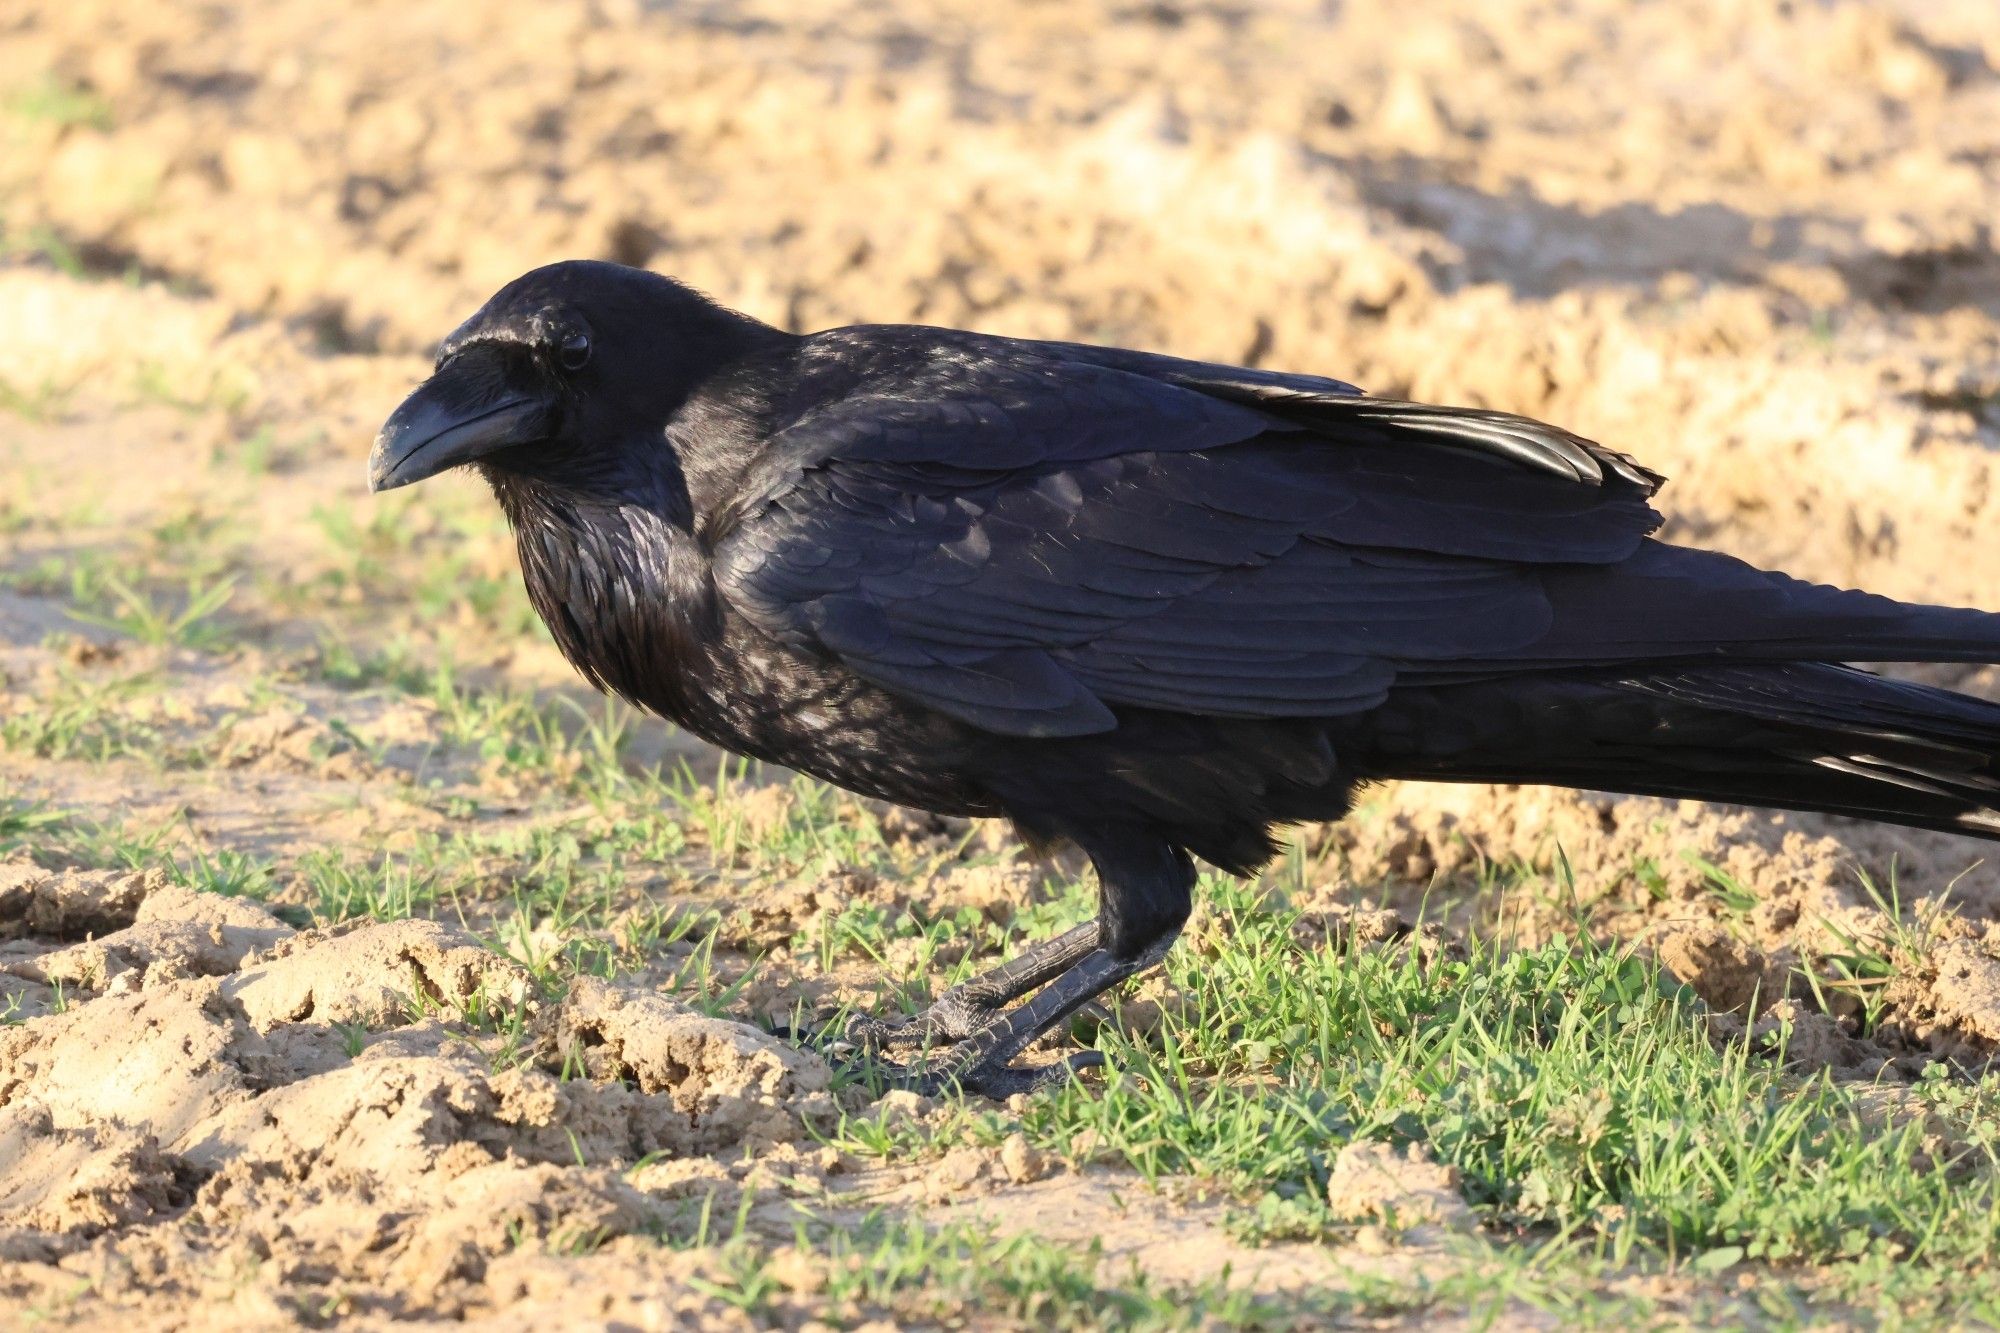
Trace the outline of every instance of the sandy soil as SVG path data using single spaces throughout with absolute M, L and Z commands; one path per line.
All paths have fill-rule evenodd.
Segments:
M 2000 31 L 1989 0 L 1878 3 L 1358 0 L 1342 5 L 641 4 L 176 4 L 19 0 L 0 12 L 0 465 L 0 723 L 42 715 L 112 667 L 168 682 L 120 724 L 209 758 L 182 768 L 0 752 L 9 793 L 103 816 L 171 815 L 187 843 L 283 857 L 334 837 L 393 848 L 446 821 L 445 794 L 506 807 L 508 775 L 436 741 L 444 725 L 422 699 L 339 690 L 289 669 L 328 657 L 326 625 L 356 645 L 413 643 L 520 686 L 572 689 L 547 646 L 501 608 L 370 600 L 448 558 L 461 581 L 510 579 L 509 549 L 468 486 L 369 512 L 358 496 L 365 443 L 437 339 L 498 283 L 546 259 L 587 254 L 654 266 L 789 327 L 908 318 L 1334 373 L 1376 389 L 1558 419 L 1668 472 L 1671 532 L 1815 578 L 1932 600 L 2000 604 L 2000 251 Z M 628 982 L 584 985 L 533 1023 L 564 1079 L 478 1025 L 523 978 L 458 929 L 414 921 L 326 931 L 138 874 L 0 865 L 0 962 L 28 1021 L 0 1028 L 0 1302 L 83 1325 L 262 1327 L 305 1319 L 749 1325 L 690 1280 L 718 1260 L 637 1239 L 687 1233 L 696 1196 L 840 1197 L 855 1167 L 811 1137 L 840 1112 L 819 1061 Z M 1328 860 L 1327 907 L 1360 885 L 1534 939 L 1570 919 L 1565 857 L 1597 930 L 1650 946 L 1731 1024 L 1792 1024 L 1795 1057 L 1855 1077 L 1904 1077 L 1939 1057 L 1983 1067 L 2000 1044 L 2000 878 L 1972 842 L 1823 820 L 1543 791 L 1408 788 L 1380 793 L 1348 826 L 1307 834 Z M 1219 1254 L 1272 1285 L 1367 1257 L 1232 1249 L 1210 1217 L 1163 1203 L 1131 1233 L 1101 1222 L 1127 1182 L 998 1153 L 866 1185 L 866 1194 L 921 1203 L 931 1179 L 983 1181 L 999 1218 L 1080 1219 L 1156 1271 Z M 71 564 L 99 549 L 184 569 L 187 531 L 223 531 L 239 587 L 228 644 L 156 648 L 83 628 L 61 608 Z M 1863 940 L 1897 964 L 1881 995 L 1804 995 L 1797 968 Z M 1385 1171 L 1442 1232 L 1463 1223 L 1439 1168 L 1355 1160 L 1357 1198 Z M 797 886 L 733 901 L 746 950 L 826 909 Z M 1495 906 L 1478 897 L 1483 871 L 1518 863 L 1547 891 Z M 1926 677 L 2000 697 L 1991 672 L 1939 668 Z M 330 503 L 378 528 L 328 543 Z

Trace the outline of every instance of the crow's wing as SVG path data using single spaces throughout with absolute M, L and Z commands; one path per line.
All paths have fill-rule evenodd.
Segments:
M 1076 735 L 1113 727 L 1115 705 L 1243 717 L 1329 716 L 1376 705 L 1401 671 L 1445 672 L 1538 653 L 1555 619 L 1539 571 L 1628 559 L 1659 520 L 1647 503 L 1654 479 L 1588 442 L 1524 419 L 1359 398 L 1338 383 L 1197 366 L 1180 382 L 1065 354 L 1061 346 L 993 342 L 963 346 L 876 391 L 864 387 L 801 417 L 762 449 L 715 539 L 715 573 L 722 596 L 770 635 L 837 660 L 881 686 L 990 730 L 1028 736 Z

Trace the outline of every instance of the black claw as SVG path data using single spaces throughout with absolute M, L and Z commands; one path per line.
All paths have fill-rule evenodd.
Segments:
M 860 1015 L 849 1021 L 840 1037 L 822 1041 L 821 1053 L 840 1063 L 857 1081 L 933 1095 L 955 1088 L 997 1099 L 1040 1090 L 1107 1062 L 1099 1051 L 1084 1050 L 1046 1065 L 1019 1068 L 1010 1062 L 1111 986 L 1158 961 L 1172 935 L 1137 959 L 1121 959 L 1096 946 L 1097 928 L 1094 922 L 1040 944 L 1017 960 L 949 990 L 921 1014 L 891 1022 Z M 881 1048 L 923 1046 L 924 1054 L 905 1063 L 878 1058 Z M 1010 1009 L 1005 1006 L 1036 987 L 1042 988 Z
M 1062 1059 L 1042 1065 L 1029 1067 L 1001 1066 L 967 1071 L 959 1080 L 961 1086 L 995 1100 L 1004 1100 L 1015 1093 L 1030 1094 L 1069 1081 L 1086 1069 L 1102 1067 L 1107 1061 L 1101 1051 L 1088 1050 L 1074 1053 Z
M 1109 1058 L 1101 1050 L 1091 1049 L 1075 1053 L 1069 1057 L 1067 1062 L 1070 1072 L 1075 1073 L 1088 1069 L 1107 1067 Z

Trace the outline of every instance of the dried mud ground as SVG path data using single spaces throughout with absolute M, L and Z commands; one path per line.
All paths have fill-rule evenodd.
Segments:
M 1011 1105 L 887 1094 L 770 1033 L 902 1005 L 1089 910 L 1076 867 L 1026 862 L 1002 829 L 912 816 L 720 757 L 581 691 L 527 611 L 497 514 L 461 479 L 372 500 L 360 485 L 365 445 L 437 339 L 498 283 L 536 262 L 579 254 L 653 265 L 789 327 L 910 318 L 1338 373 L 1376 389 L 1559 419 L 1669 472 L 1672 533 L 1820 579 L 1935 600 L 1999 605 L 2000 31 L 1989 0 L 1205 4 L 840 4 L 250 5 L 17 0 L 0 10 L 0 1327 L 239 1328 L 463 1322 L 490 1327 L 1976 1327 L 2000 1321 L 2000 879 L 1981 844 L 1820 819 L 1542 790 L 1390 788 L 1244 887 L 1213 880 L 1174 962 L 1065 1034 L 1106 1050 L 1112 1075 Z M 1989 671 L 1928 677 L 2000 697 Z

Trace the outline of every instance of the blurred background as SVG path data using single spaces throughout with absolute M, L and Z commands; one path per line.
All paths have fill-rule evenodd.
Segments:
M 582 0 L 504 7 L 421 0 L 343 5 L 14 0 L 0 12 L 0 587 L 14 645 L 144 607 L 164 624 L 198 606 L 237 646 L 344 660 L 381 652 L 499 666 L 549 684 L 567 679 L 525 609 L 499 520 L 469 480 L 375 502 L 362 494 L 359 464 L 371 435 L 445 333 L 510 276 L 557 257 L 596 256 L 671 272 L 733 305 L 794 329 L 914 319 L 1341 375 L 1379 392 L 1485 405 L 1546 417 L 1632 452 L 1671 476 L 1672 532 L 1819 578 L 1936 600 L 2000 603 L 1992 450 L 2000 437 L 2000 30 L 1990 0 L 1273 0 L 1269 3 L 652 3 Z
M 1989 0 L 1271 0 L 1267 3 L 577 3 L 129 3 L 13 0 L 0 15 L 0 217 L 9 268 L 0 378 L 11 401 L 115 397 L 120 359 L 180 377 L 183 359 L 242 396 L 236 421 L 261 419 L 259 395 L 301 394 L 332 449 L 353 455 L 395 394 L 312 396 L 318 356 L 420 354 L 511 275 L 556 257 L 598 256 L 669 271 L 762 318 L 800 329 L 864 320 L 916 320 L 1135 345 L 1346 376 L 1369 388 L 1546 414 L 1640 454 L 1678 479 L 1668 498 L 1682 522 L 1827 577 L 1966 598 L 1994 587 L 1962 554 L 1983 500 L 1983 455 L 1952 448 L 1994 438 L 1995 316 L 2000 310 L 2000 28 Z M 162 286 L 180 301 L 171 313 L 65 305 L 38 281 L 50 272 Z
M 0 946 L 0 1026 L 31 1019 L 102 1059 L 42 1060 L 26 1025 L 0 1078 L 50 1199 L 84 1179 L 40 1254 L 79 1253 L 105 1226 L 182 1205 L 190 1172 L 158 1155 L 203 1098 L 251 1105 L 233 1070 L 181 1058 L 250 1037 L 211 1013 L 141 1021 L 160 988 L 72 1004 L 111 973 L 81 939 L 190 889 L 130 951 L 120 983 L 232 971 L 294 925 L 461 926 L 550 1004 L 585 975 L 765 1022 L 799 1002 L 873 1005 L 1089 912 L 1088 892 L 1018 860 L 1004 830 L 916 818 L 734 769 L 584 691 L 531 615 L 500 514 L 470 477 L 370 498 L 361 466 L 377 424 L 428 370 L 431 347 L 505 280 L 558 257 L 601 257 L 669 272 L 752 314 L 800 331 L 855 321 L 926 321 L 1331 374 L 1378 392 L 1505 409 L 1561 422 L 1668 473 L 1669 533 L 1821 580 L 2000 609 L 2000 20 L 1993 0 L 828 0 L 551 0 L 505 5 L 448 0 L 0 0 L 0 860 L 113 876 L 114 912 Z M 1522 943 L 1591 935 L 1654 955 L 1713 1006 L 1717 1031 L 1799 1031 L 1793 1059 L 1871 1079 L 1944 1057 L 1980 1066 L 2000 1043 L 2000 878 L 1965 839 L 1585 793 L 1408 787 L 1379 793 L 1271 872 L 1322 940 L 1394 938 L 1416 911 Z M 192 1310 L 275 1289 L 305 1310 L 464 1311 L 458 1256 L 506 1251 L 483 1196 L 429 1163 L 456 1128 L 358 1130 L 343 1151 L 411 1195 L 352 1200 L 354 1227 L 317 1202 L 334 1121 L 300 1121 L 251 1155 L 258 1221 L 218 1183 L 153 1254 L 145 1227 L 107 1235 L 102 1280 L 145 1300 L 170 1268 Z M 433 1043 L 410 1107 L 469 1104 L 436 1028 L 377 1013 L 333 1053 L 308 997 L 288 1039 L 354 1083 L 274 1082 L 346 1125 L 373 1125 L 370 1042 Z M 510 1127 L 492 1142 L 571 1170 L 519 1187 L 542 1219 L 637 1226 L 629 1193 L 585 1192 L 579 1141 Z M 340 984 L 401 993 L 414 955 L 387 947 Z M 440 1217 L 431 1268 L 385 1242 Z M 531 1328 L 568 1323 L 582 1299 L 552 1284 Z M 1614 1224 L 1580 1185 L 1562 1234 Z M 1941 667 L 1927 678 L 2000 697 L 1992 671 Z M 352 1273 L 400 1292 L 375 1308 L 343 1292 Z M 286 1323 L 284 1302 L 234 1306 L 249 1328 Z M 52 1303 L 78 1290 L 53 1266 L 32 1279 Z M 590 1161 L 623 1164 L 637 1154 L 613 1133 Z M 265 1079 L 274 1043 L 231 1059 Z M 640 1265 L 632 1299 L 654 1300 L 659 1270 Z M 519 1023 L 483 1048 L 518 1061 Z M 1155 984 L 1151 1024 L 1180 1000 Z

